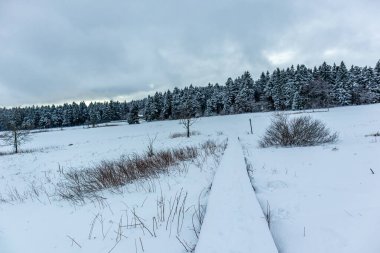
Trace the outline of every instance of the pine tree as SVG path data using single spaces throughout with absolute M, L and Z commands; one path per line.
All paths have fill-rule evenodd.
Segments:
M 73 102 L 71 106 L 72 117 L 72 121 L 71 121 L 73 125 L 78 125 L 80 124 L 79 119 L 80 119 L 79 110 L 79 105 L 77 103 Z
M 375 68 L 374 69 L 374 76 L 375 74 L 374 80 L 377 85 L 380 86 L 380 59 L 376 64 Z
M 48 128 L 52 127 L 51 121 L 52 123 L 51 116 L 49 110 L 44 108 L 42 111 L 40 119 L 39 126 L 41 126 L 43 128 Z
M 270 77 L 266 83 L 266 85 L 264 89 L 264 97 L 263 101 L 266 103 L 265 108 L 267 110 L 275 110 L 274 101 L 274 88 L 277 82 L 277 77 L 276 79 L 275 74 L 277 70 L 275 70 L 272 75 L 269 75 L 269 73 L 267 73 Z
M 158 92 L 156 92 L 153 99 L 154 101 L 155 107 L 156 109 L 154 115 L 154 119 L 156 120 L 160 119 L 161 114 L 163 109 L 163 97 L 162 93 Z
M 342 61 L 337 71 L 336 76 L 334 90 L 333 89 L 334 95 L 333 94 L 334 100 L 337 105 L 347 105 L 351 104 L 351 92 L 349 88 L 349 75 L 346 67 L 343 61 Z
M 239 91 L 235 98 L 235 113 L 239 113 L 252 112 L 253 108 L 253 104 L 255 100 L 254 95 L 254 82 L 251 77 L 250 73 L 247 70 L 242 76 L 235 81 L 236 85 L 240 86 L 239 87 Z
M 237 86 L 232 79 L 233 78 L 228 78 L 226 82 L 226 89 L 224 105 L 224 114 L 230 114 L 234 113 L 234 109 L 235 99 L 238 93 L 238 88 Z
M 303 105 L 302 107 L 302 101 L 300 96 L 299 91 L 295 91 L 292 101 L 292 110 L 298 110 L 302 109 Z
M 266 76 L 264 72 L 263 71 L 259 79 L 254 84 L 254 96 L 255 102 L 260 102 L 263 95 L 264 89 L 266 85 L 267 80 Z
M 277 68 L 277 70 L 273 73 L 272 78 L 273 86 L 272 90 L 272 94 L 274 109 L 277 110 L 283 110 L 285 107 L 284 103 L 285 99 L 284 94 L 284 85 L 285 73 L 284 71 Z
M 194 92 L 194 96 L 192 104 L 193 104 L 193 108 L 195 109 L 195 117 L 199 117 L 203 116 L 206 109 L 207 100 L 205 95 L 200 88 L 196 87 Z
M 235 113 L 242 113 L 251 112 L 253 107 L 254 98 L 254 94 L 253 89 L 248 87 L 249 86 L 243 86 L 236 97 L 235 109 Z
M 294 82 L 295 92 L 293 99 L 297 100 L 292 102 L 292 109 L 295 110 L 306 109 L 305 106 L 308 102 L 308 98 L 307 94 L 308 86 L 310 83 L 312 79 L 312 75 L 311 71 L 308 70 L 305 65 L 297 65 L 297 68 L 295 72 Z
M 349 75 L 349 85 L 351 92 L 351 100 L 352 104 L 356 104 L 357 105 L 361 103 L 360 99 L 360 95 L 361 93 L 364 89 L 364 82 L 361 81 L 361 75 L 362 71 L 359 67 L 355 66 L 353 66 L 350 68 Z
M 323 81 L 331 85 L 333 84 L 332 69 L 332 67 L 324 62 L 323 63 L 319 68 L 319 76 L 321 79 Z
M 80 101 L 79 108 L 79 124 L 84 124 L 88 118 L 89 117 L 88 114 L 87 106 L 83 100 L 81 103 Z
M 157 118 L 155 118 L 158 112 L 156 105 L 154 101 L 153 97 L 149 96 L 148 97 L 145 104 L 145 109 L 144 116 L 146 121 L 152 121 L 156 119 Z
M 375 103 L 380 102 L 380 88 L 379 84 L 376 83 L 376 80 L 374 70 L 370 67 L 367 67 L 363 68 L 363 78 L 364 86 L 363 99 L 365 103 Z
M 372 87 L 373 92 L 376 93 L 376 102 L 380 102 L 380 60 L 379 60 L 376 65 L 374 69 L 374 77 Z
M 291 66 L 291 68 L 286 70 L 286 78 L 285 85 L 283 90 L 284 96 L 284 106 L 286 109 L 290 109 L 292 108 L 293 98 L 296 90 L 295 81 L 295 71 L 293 66 Z
M 87 121 L 90 124 L 94 127 L 99 123 L 101 122 L 101 117 L 100 110 L 99 112 L 97 105 L 96 107 L 96 102 L 94 105 L 92 102 L 89 104 L 88 111 L 88 117 L 89 117 Z
M 339 67 L 334 63 L 331 69 L 331 84 L 334 88 L 335 85 L 337 74 Z
M 182 101 L 182 94 L 183 92 L 176 87 L 175 87 L 173 91 L 172 98 L 172 118 L 175 119 L 179 119 L 181 115 L 182 111 L 181 105 Z
M 65 126 L 73 126 L 73 113 L 71 105 L 67 104 L 64 104 L 63 109 L 63 121 L 62 125 Z M 40 117 L 39 114 L 38 117 Z
M 166 93 L 165 91 L 163 102 L 163 108 L 161 114 L 161 118 L 163 119 L 167 119 L 171 118 L 172 114 L 172 95 L 169 89 Z
M 209 99 L 207 101 L 205 113 L 206 116 L 213 116 L 218 114 L 217 110 L 218 96 L 217 90 L 215 89 L 213 93 Z
M 250 73 L 247 71 L 245 71 L 241 78 L 241 83 L 242 87 L 246 87 L 250 89 L 253 89 L 254 85 L 254 82 L 252 78 Z
M 192 117 L 202 116 L 200 115 L 202 115 L 200 99 L 200 97 L 198 101 L 197 93 L 196 89 L 192 86 L 194 85 L 190 85 L 190 86 L 187 90 L 185 87 L 184 97 L 183 108 L 187 113 L 189 115 Z
M 224 99 L 224 95 L 223 88 L 216 84 L 213 88 L 213 92 L 209 99 L 207 101 L 207 105 L 205 111 L 205 115 L 208 116 L 218 115 L 222 113 L 223 113 Z
M 129 124 L 139 124 L 139 117 L 138 112 L 139 114 L 139 109 L 137 105 L 137 104 L 134 103 L 132 106 L 127 120 Z

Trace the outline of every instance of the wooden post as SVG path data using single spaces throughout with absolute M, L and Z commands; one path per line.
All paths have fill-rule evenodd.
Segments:
M 190 119 L 186 119 L 187 121 L 186 122 L 187 134 L 187 138 L 191 137 L 190 136 Z
M 249 119 L 250 125 L 251 134 L 253 134 L 252 123 L 251 119 Z

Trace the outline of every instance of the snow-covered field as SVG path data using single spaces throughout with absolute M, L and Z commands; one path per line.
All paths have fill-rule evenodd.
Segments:
M 193 225 L 197 226 L 198 206 L 207 204 L 209 188 L 218 169 L 220 158 L 213 156 L 191 162 L 181 163 L 180 167 L 151 181 L 135 183 L 123 187 L 121 193 L 103 192 L 105 200 L 77 205 L 54 197 L 54 186 L 62 180 L 62 173 L 89 167 L 105 159 L 114 160 L 124 154 L 145 153 L 149 138 L 157 137 L 154 146 L 156 150 L 200 144 L 210 139 L 221 143 L 228 138 L 229 142 L 221 165 L 241 168 L 243 154 L 251 165 L 250 177 L 257 197 L 263 210 L 252 215 L 265 214 L 270 207 L 271 214 L 270 231 L 279 252 L 380 252 L 380 244 L 376 239 L 380 223 L 380 177 L 380 138 L 364 136 L 380 130 L 380 105 L 333 108 L 326 112 L 314 112 L 309 115 L 325 122 L 329 128 L 339 133 L 340 140 L 336 144 L 298 148 L 258 148 L 258 141 L 270 123 L 272 113 L 262 113 L 202 118 L 192 127 L 201 134 L 186 138 L 169 138 L 170 134 L 184 131 L 176 120 L 129 125 L 124 122 L 116 122 L 116 126 L 89 128 L 78 127 L 52 130 L 33 134 L 31 140 L 21 148 L 37 150 L 30 153 L 0 156 L 0 253 L 43 252 L 186 252 L 198 242 L 197 234 L 193 230 Z M 219 214 L 225 224 L 233 220 L 252 220 L 248 211 L 234 214 L 240 219 L 222 216 L 228 214 L 232 207 L 221 201 Z M 218 209 L 218 201 L 213 203 L 205 218 L 205 229 L 199 237 L 205 241 L 217 232 L 207 221 Z M 231 243 L 234 237 L 262 236 L 259 230 L 235 230 L 225 234 L 232 239 L 225 242 Z M 233 181 L 231 177 L 218 178 L 219 185 Z M 170 215 L 171 206 L 177 202 L 179 211 Z M 253 135 L 249 134 L 249 117 L 253 123 Z M 243 182 L 245 174 L 239 172 L 240 178 L 235 178 L 236 182 Z M 255 192 L 251 189 L 240 194 L 253 196 Z M 223 194 L 213 193 L 217 188 L 211 188 L 210 197 Z M 0 151 L 7 151 L 10 147 L 0 146 Z M 241 145 L 231 145 L 232 141 Z M 33 194 L 35 188 L 39 195 Z M 259 219 L 266 221 L 264 215 Z M 245 252 L 242 248 L 237 252 Z
M 328 112 L 314 113 L 310 115 L 323 121 L 333 130 L 339 132 L 340 140 L 337 144 L 300 148 L 272 148 L 262 149 L 257 147 L 257 136 L 263 134 L 264 129 L 268 122 L 266 115 L 260 115 L 255 120 L 260 126 L 257 130 L 257 135 L 244 137 L 243 143 L 253 168 L 253 183 L 258 197 L 264 209 L 269 202 L 272 215 L 271 230 L 280 252 L 298 253 L 309 252 L 360 252 L 373 253 L 380 252 L 380 242 L 376 240 L 380 226 L 380 137 L 365 137 L 365 135 L 376 133 L 380 130 L 380 105 L 366 106 L 339 108 L 333 109 Z M 373 175 L 370 169 L 374 171 Z

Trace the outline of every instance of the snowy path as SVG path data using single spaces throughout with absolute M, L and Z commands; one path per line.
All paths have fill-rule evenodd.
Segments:
M 236 138 L 230 139 L 228 146 L 223 157 L 219 168 L 215 176 L 209 198 L 207 210 L 197 246 L 195 252 L 198 253 L 228 253 L 233 252 L 246 253 L 273 253 L 278 252 L 264 217 L 264 215 L 253 190 L 247 174 L 242 150 Z

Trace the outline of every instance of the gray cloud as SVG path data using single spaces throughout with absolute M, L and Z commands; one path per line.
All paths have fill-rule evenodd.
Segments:
M 0 2 L 0 106 L 48 103 L 76 100 L 123 98 L 131 99 L 153 91 L 192 84 L 204 85 L 210 82 L 223 83 L 227 77 L 239 75 L 245 70 L 251 71 L 256 78 L 263 71 L 299 63 L 304 63 L 311 66 L 327 61 L 331 63 L 343 60 L 348 64 L 373 65 L 380 57 L 380 19 L 376 11 L 380 9 L 380 2 L 375 0 L 359 1 L 309 1 L 293 0 L 289 1 L 239 0 L 182 1 L 168 0 L 161 1 L 149 0 L 145 1 L 137 0 L 92 1 L 88 0 L 68 1 L 37 0 L 32 2 L 4 0 Z

